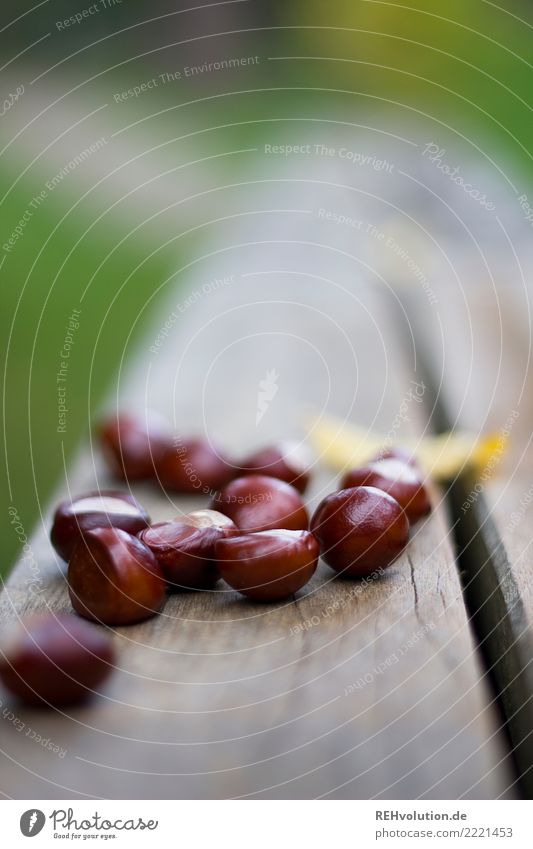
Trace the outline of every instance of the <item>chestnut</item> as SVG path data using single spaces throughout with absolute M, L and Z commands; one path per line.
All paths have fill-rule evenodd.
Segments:
M 139 533 L 138 537 L 154 554 L 171 589 L 210 589 L 219 577 L 214 561 L 216 541 L 239 532 L 231 519 L 221 513 L 207 509 L 192 512 L 173 521 L 157 523 Z
M 276 529 L 300 530 L 308 528 L 308 514 L 300 494 L 295 488 L 281 480 L 263 475 L 250 475 L 234 479 L 214 497 L 211 504 L 212 509 L 218 510 L 233 520 L 239 529 L 248 532 L 255 532 Z
M 279 444 L 263 448 L 245 458 L 238 468 L 239 474 L 257 474 L 268 475 L 290 484 L 296 488 L 300 493 L 304 493 L 310 481 L 310 474 L 311 458 L 302 446 L 295 442 L 286 441 Z
M 147 526 L 150 520 L 148 515 L 139 502 L 130 494 L 112 490 L 101 490 L 80 495 L 70 501 L 66 500 L 59 504 L 55 513 L 51 530 L 51 541 L 55 550 L 65 561 L 69 560 L 78 541 L 85 532 L 100 527 L 117 527 L 134 535 Z
M 341 490 L 329 495 L 320 503 L 311 520 L 311 531 L 318 539 L 323 559 L 334 570 L 348 577 L 362 577 L 389 566 L 398 556 L 407 544 L 409 535 L 409 522 L 404 510 L 391 495 L 374 487 L 363 486 Z
M 217 490 L 231 478 L 230 466 L 224 457 L 209 441 L 199 438 L 190 439 L 176 439 L 174 443 L 169 445 L 157 465 L 157 473 L 163 487 L 174 492 L 187 494 L 202 493 L 207 494 Z
M 400 505 L 405 511 L 409 520 L 415 522 L 430 511 L 431 505 L 427 490 L 419 473 L 415 467 L 401 460 L 392 458 L 386 458 L 371 463 L 364 467 L 353 469 L 343 476 L 341 489 L 366 485 L 378 488 L 390 494 Z
M 67 576 L 71 601 L 74 608 L 81 616 L 110 625 L 121 625 L 139 622 L 152 616 L 159 611 L 165 598 L 166 582 L 154 554 L 138 539 L 122 530 L 114 528 L 100 528 L 87 532 L 77 545 L 69 563 Z
M 122 413 L 108 419 L 100 426 L 99 435 L 104 455 L 113 474 L 126 480 L 145 480 L 155 477 L 155 471 L 172 441 L 172 434 L 167 422 L 163 418 L 152 412 L 147 412 L 143 418 L 129 413 Z
M 95 626 L 69 615 L 46 613 L 20 620 L 8 627 L 0 651 L 0 678 L 7 689 L 31 706 L 46 704 L 52 707 L 60 707 L 81 702 L 90 697 L 97 686 L 107 678 L 115 662 L 114 650 L 109 636 Z
M 218 541 L 215 546 L 217 567 L 221 575 L 230 586 L 252 600 L 266 602 L 277 601 L 291 596 L 308 582 L 316 570 L 319 554 L 319 545 L 312 533 L 302 530 L 291 530 L 277 529 L 231 537 Z
M 375 461 L 386 459 L 394 459 L 402 461 L 415 468 L 421 473 L 421 468 L 418 460 L 416 456 L 412 451 L 405 447 L 399 446 L 391 446 L 380 451 L 378 455 L 375 457 Z

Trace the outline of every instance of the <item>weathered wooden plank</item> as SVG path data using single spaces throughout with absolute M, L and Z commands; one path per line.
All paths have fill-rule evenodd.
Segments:
M 15 719 L 4 717 L 0 790 L 10 796 L 144 798 L 280 797 L 491 798 L 512 794 L 513 778 L 469 627 L 442 509 L 439 505 L 432 516 L 418 526 L 407 551 L 385 575 L 366 584 L 337 580 L 325 566 L 294 603 L 254 607 L 220 585 L 217 592 L 172 596 L 161 616 L 136 627 L 116 630 L 120 667 L 102 694 L 89 705 L 62 716 L 12 707 Z M 320 231 L 302 214 L 276 212 L 265 220 L 243 222 L 236 249 L 228 249 L 226 232 L 220 254 L 189 271 L 189 291 L 200 293 L 183 312 L 157 354 L 150 353 L 151 338 L 117 392 L 121 404 L 146 403 L 174 416 L 181 433 L 205 428 L 236 453 L 276 437 L 304 435 L 308 410 L 333 412 L 387 432 L 411 386 L 409 369 L 402 367 L 393 323 L 372 285 L 362 283 L 342 230 L 328 233 L 329 247 L 321 244 Z M 36 576 L 22 563 L 11 576 L 0 602 L 4 620 L 46 606 L 54 610 L 70 609 L 63 575 L 46 540 L 47 521 L 32 543 L 39 570 Z M 82 490 L 109 483 L 97 449 L 84 453 L 62 489 Z M 140 486 L 137 493 L 157 520 L 198 503 L 193 499 L 172 499 Z M 256 428 L 258 382 L 275 369 L 279 390 Z M 66 751 L 64 757 L 55 756 L 17 729 L 17 719 Z M 319 464 L 310 499 L 314 506 L 336 483 Z M 406 428 L 420 428 L 420 410 L 414 401 Z M 204 297 L 202 285 L 214 279 L 231 278 Z M 317 204 L 299 189 L 302 210 Z M 27 580 L 38 581 L 39 594 L 29 594 Z
M 442 377 L 442 392 L 439 404 L 440 426 L 460 425 L 480 434 L 490 428 L 501 435 L 501 452 L 475 475 L 465 472 L 457 476 L 449 491 L 466 592 L 486 658 L 499 692 L 523 786 L 529 796 L 533 790 L 533 632 L 531 529 L 527 521 L 528 506 L 531 501 L 531 471 L 532 467 L 531 422 L 533 399 L 530 363 L 530 331 L 526 292 L 511 291 L 499 299 L 497 293 L 473 289 L 461 294 L 463 309 L 459 309 L 453 296 L 445 298 L 440 317 L 443 343 L 441 361 L 433 360 L 434 383 L 438 372 Z M 421 336 L 437 331 L 418 321 Z M 471 333 L 461 332 L 467 322 Z

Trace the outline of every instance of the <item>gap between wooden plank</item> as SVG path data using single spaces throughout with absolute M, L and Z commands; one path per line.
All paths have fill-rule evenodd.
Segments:
M 527 550 L 530 538 L 525 541 L 523 532 L 516 539 L 511 518 L 528 488 L 528 470 L 531 466 L 530 426 L 533 398 L 530 365 L 530 340 L 526 313 L 520 311 L 520 297 L 515 291 L 499 298 L 497 292 L 461 291 L 464 311 L 460 310 L 454 294 L 443 283 L 440 293 L 441 335 L 435 325 L 423 319 L 419 302 L 407 301 L 406 310 L 413 320 L 419 358 L 426 362 L 425 376 L 429 389 L 426 401 L 433 410 L 435 430 L 443 432 L 459 426 L 480 434 L 490 429 L 510 438 L 510 449 L 489 467 L 475 475 L 465 470 L 450 483 L 448 497 L 465 598 L 488 671 L 494 683 L 506 722 L 522 790 L 529 799 L 533 794 L 533 650 L 531 591 L 533 572 Z M 441 357 L 436 356 L 443 341 Z

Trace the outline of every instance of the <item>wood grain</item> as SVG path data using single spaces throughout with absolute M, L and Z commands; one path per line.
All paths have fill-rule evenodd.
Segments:
M 530 508 L 533 503 L 532 477 L 533 467 L 532 422 L 533 418 L 533 372 L 531 368 L 531 332 L 526 293 L 513 291 L 488 296 L 486 290 L 474 289 L 461 295 L 462 306 L 448 289 L 439 314 L 442 329 L 421 320 L 418 306 L 417 330 L 425 343 L 424 352 L 430 349 L 430 339 L 438 344 L 431 344 L 434 381 L 441 386 L 440 400 L 450 424 L 469 429 L 475 433 L 493 432 L 501 437 L 501 450 L 486 469 L 481 469 L 460 506 L 461 513 L 466 514 L 483 495 L 499 535 L 510 555 L 514 577 L 530 623 L 533 615 L 532 591 L 533 579 L 533 562 L 531 557 Z M 406 308 L 416 314 L 417 307 L 409 303 Z
M 406 553 L 384 575 L 365 583 L 338 580 L 326 566 L 293 602 L 254 607 L 220 584 L 214 593 L 172 595 L 162 615 L 142 625 L 115 630 L 120 665 L 109 684 L 89 705 L 62 715 L 24 710 L 2 692 L 0 699 L 9 712 L 2 722 L 0 791 L 10 797 L 199 798 L 493 798 L 513 794 L 513 780 L 499 723 L 471 635 L 439 493 L 435 492 L 435 512 L 415 529 Z M 395 338 L 395 325 L 375 284 L 364 282 L 351 251 L 351 233 L 331 232 L 326 250 L 310 217 L 278 214 L 243 224 L 238 234 L 221 233 L 219 254 L 188 271 L 187 291 L 200 294 L 204 283 L 233 276 L 231 282 L 192 299 L 157 354 L 149 353 L 156 327 L 122 380 L 108 406 L 152 406 L 170 415 L 180 432 L 209 431 L 234 453 L 282 436 L 306 437 L 309 411 L 328 411 L 387 432 L 414 379 Z M 39 609 L 70 610 L 63 567 L 56 562 L 47 538 L 49 513 L 31 543 L 38 571 L 22 561 L 13 572 L 0 599 L 3 621 Z M 109 484 L 97 446 L 87 444 L 60 491 L 62 495 Z M 157 520 L 197 505 L 198 499 L 176 499 L 141 486 L 135 491 Z M 256 427 L 258 384 L 270 370 L 276 371 L 278 391 Z M 312 508 L 337 483 L 318 462 L 310 502 Z M 412 401 L 405 429 L 418 431 L 424 424 L 420 406 Z M 67 752 L 56 756 L 25 733 L 29 727 Z M 298 204 L 305 210 L 317 201 L 300 195 Z M 185 304 L 183 290 L 174 299 Z
M 533 400 L 533 385 L 530 364 L 530 327 L 524 292 L 509 292 L 499 299 L 496 292 L 492 300 L 478 290 L 467 291 L 461 312 L 453 297 L 447 297 L 441 315 L 442 358 L 435 357 L 437 329 L 418 320 L 419 333 L 425 340 L 424 350 L 433 352 L 432 372 L 433 391 L 439 383 L 442 390 L 437 406 L 441 428 L 466 427 L 480 434 L 489 428 L 500 435 L 501 449 L 487 466 L 474 475 L 464 470 L 450 485 L 450 501 L 466 595 L 476 628 L 503 707 L 524 792 L 530 797 L 533 792 L 533 631 L 531 531 L 527 518 L 533 492 L 531 488 L 532 451 L 531 444 L 531 420 Z M 471 333 L 464 333 L 467 323 Z M 411 313 L 418 309 L 410 304 Z

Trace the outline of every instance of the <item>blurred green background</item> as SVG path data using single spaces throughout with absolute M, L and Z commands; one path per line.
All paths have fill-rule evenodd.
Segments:
M 404 3 L 368 0 L 229 3 L 198 12 L 175 14 L 191 4 L 123 2 L 94 14 L 63 32 L 55 24 L 91 4 L 49 1 L 27 14 L 33 4 L 8 1 L 0 10 L 3 97 L 57 63 L 31 90 L 31 103 L 46 106 L 72 88 L 63 106 L 108 100 L 107 121 L 114 128 L 175 104 L 232 92 L 232 96 L 202 101 L 165 114 L 136 131 L 141 144 L 155 145 L 182 132 L 238 122 L 240 126 L 195 138 L 196 157 L 215 155 L 223 142 L 229 150 L 257 143 L 263 136 L 263 119 L 338 114 L 346 120 L 384 112 L 391 127 L 413 122 L 452 127 L 497 160 L 508 161 L 525 182 L 532 178 L 533 9 L 528 2 L 508 2 L 505 9 L 484 0 Z M 139 229 L 132 233 L 131 202 L 127 200 L 107 214 L 105 198 L 84 194 L 75 178 L 49 195 L 0 269 L 0 325 L 3 357 L 2 548 L 0 572 L 5 573 L 22 545 L 10 522 L 9 507 L 15 507 L 25 531 L 29 533 L 76 447 L 87 432 L 92 415 L 113 383 L 120 358 L 133 350 L 164 292 L 156 291 L 205 244 L 197 233 L 168 246 L 143 221 L 142 203 L 138 213 Z M 44 158 L 32 163 L 23 139 L 39 134 L 39 122 L 16 125 L 16 103 L 1 119 L 2 146 L 12 143 L 0 157 L 0 180 L 1 206 L 2 245 L 7 239 L 31 200 L 51 174 Z M 259 64 L 244 77 L 236 73 L 195 79 L 187 90 L 172 88 L 115 108 L 110 95 L 170 67 L 230 55 L 257 55 L 289 58 Z M 62 441 L 57 439 L 55 381 L 61 346 L 72 307 L 82 310 L 71 358 L 68 388 L 69 425 Z M 229 157 L 211 171 L 211 179 L 227 180 L 239 166 Z M 169 154 L 178 163 L 182 151 L 171 148 Z M 81 295 L 90 281 L 90 287 L 80 306 Z M 27 167 L 13 189 L 13 180 Z

